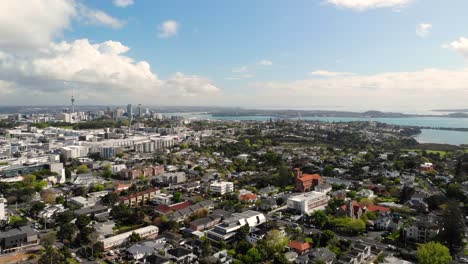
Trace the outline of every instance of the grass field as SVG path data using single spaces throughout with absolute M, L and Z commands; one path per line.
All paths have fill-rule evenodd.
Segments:
M 430 150 L 426 150 L 426 153 L 430 154 L 434 154 L 438 153 L 441 157 L 445 157 L 447 155 L 447 151 Z M 413 152 L 417 152 L 416 153 L 420 154 L 424 151 L 421 149 L 401 149 L 401 151 Z

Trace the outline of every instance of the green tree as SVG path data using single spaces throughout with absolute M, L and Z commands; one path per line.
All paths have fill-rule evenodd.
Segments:
M 75 216 L 74 212 L 70 210 L 65 210 L 67 211 L 62 212 L 57 215 L 57 224 L 59 225 L 63 225 L 70 222 L 71 221 L 75 218 Z
M 240 241 L 241 240 L 245 240 L 247 235 L 250 233 L 250 228 L 248 224 L 245 224 L 237 231 L 236 236 L 236 240 Z
M 451 262 L 452 258 L 448 248 L 441 244 L 436 242 L 428 242 L 430 243 L 423 244 L 419 246 L 417 254 L 418 258 L 418 264 L 447 264 Z
M 293 183 L 294 178 L 293 177 L 293 173 L 291 169 L 289 167 L 285 166 L 281 166 L 279 169 L 278 178 L 277 182 L 280 187 L 284 187 Z
M 119 200 L 119 196 L 118 194 L 113 192 L 109 192 L 109 193 L 105 195 L 102 199 L 102 202 L 106 205 L 111 206 L 115 205 L 118 201 Z
M 329 230 L 324 230 L 320 235 L 320 243 L 323 247 L 324 246 L 328 245 L 329 241 L 330 241 L 335 238 L 336 234 L 333 231 Z
M 182 193 L 180 192 L 176 192 L 178 191 L 174 192 L 172 200 L 176 203 L 178 203 L 182 201 Z
M 131 243 L 135 243 L 140 241 L 142 240 L 141 236 L 137 233 L 133 232 L 132 233 L 129 238 L 129 240 Z
M 272 256 L 278 253 L 280 253 L 284 252 L 285 248 L 289 242 L 288 238 L 281 231 L 277 230 L 272 230 L 266 235 L 265 240 L 265 244 L 264 244 L 266 252 L 269 256 Z
M 90 172 L 89 168 L 85 165 L 80 165 L 77 169 L 76 173 L 79 174 L 89 173 Z
M 12 227 L 17 228 L 19 227 L 24 226 L 27 224 L 27 219 L 22 217 L 18 215 L 12 215 L 11 217 L 10 215 L 9 223 Z
M 440 236 L 441 240 L 449 247 L 450 251 L 454 254 L 463 247 L 464 243 L 463 242 L 465 232 L 464 223 L 464 216 L 460 208 L 459 203 L 455 200 L 450 200 L 447 205 L 446 209 L 444 210 L 444 214 L 443 218 L 441 231 Z
M 65 260 L 64 256 L 55 248 L 51 247 L 47 247 L 45 251 L 41 256 L 39 259 L 38 264 L 42 264 L 59 263 L 67 263 Z
M 318 210 L 313 213 L 310 218 L 313 224 L 322 228 L 328 223 L 329 219 L 327 214 L 322 210 Z
M 56 242 L 56 234 L 52 232 L 50 232 L 45 235 L 46 236 L 41 237 L 40 242 L 40 243 L 43 247 L 47 249 L 48 248 L 52 247 Z
M 80 215 L 78 215 L 75 222 L 76 225 L 80 230 L 87 226 L 88 226 L 91 221 L 91 218 L 88 216 L 84 214 Z
M 63 240 L 73 241 L 77 235 L 78 229 L 76 225 L 72 223 L 67 223 L 65 224 L 60 226 L 60 229 L 57 234 L 58 238 L 62 239 Z
M 35 216 L 42 210 L 47 206 L 44 203 L 40 202 L 33 202 L 32 205 L 29 210 L 29 214 L 33 216 Z

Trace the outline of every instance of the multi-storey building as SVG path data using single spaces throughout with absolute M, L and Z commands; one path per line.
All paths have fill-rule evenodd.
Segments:
M 118 246 L 126 242 L 129 237 L 134 233 L 138 234 L 141 238 L 153 237 L 157 236 L 159 231 L 158 227 L 157 227 L 153 225 L 151 225 L 131 231 L 127 232 L 114 236 L 106 238 L 100 240 L 103 244 L 105 250 L 109 249 L 113 247 Z
M 78 146 L 72 145 L 74 146 L 66 146 L 59 149 L 66 159 L 72 159 L 81 157 L 85 157 L 88 155 L 89 151 L 89 147 L 85 146 Z
M 133 194 L 127 196 L 121 197 L 120 197 L 119 201 L 131 207 L 134 206 L 139 206 L 139 205 L 147 202 L 154 199 L 160 192 L 161 191 L 157 188 L 153 188 L 155 189 L 151 189 Z
M 234 190 L 234 184 L 231 182 L 221 181 L 223 182 L 215 182 L 210 185 L 210 192 L 216 194 L 222 195 L 233 192 Z
M 329 198 L 326 194 L 318 192 L 313 191 L 311 192 L 305 193 L 288 198 L 287 205 L 288 209 L 295 210 L 304 214 L 309 214 L 313 211 L 323 209 L 328 203 Z
M 234 213 L 231 217 L 224 220 L 219 224 L 214 227 L 213 229 L 209 230 L 207 234 L 209 239 L 216 241 L 228 241 L 232 240 L 239 229 L 247 224 L 251 228 L 256 227 L 266 222 L 265 214 L 255 211 L 249 210 L 242 213 Z

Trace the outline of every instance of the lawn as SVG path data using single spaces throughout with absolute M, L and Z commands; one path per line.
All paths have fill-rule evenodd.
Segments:
M 447 151 L 430 150 L 424 150 L 429 154 L 436 154 L 438 153 L 441 157 L 442 158 L 446 156 L 447 155 Z M 415 152 L 419 154 L 420 154 L 424 151 L 421 149 L 401 149 L 401 151 L 411 152 Z

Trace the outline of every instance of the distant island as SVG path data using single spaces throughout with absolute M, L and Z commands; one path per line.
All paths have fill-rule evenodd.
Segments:
M 313 117 L 340 117 L 363 118 L 397 118 L 420 117 L 440 117 L 463 118 L 468 118 L 468 113 L 452 113 L 444 115 L 429 115 L 407 114 L 395 112 L 384 112 L 372 110 L 363 112 L 334 111 L 316 110 L 269 110 L 247 109 L 236 108 L 238 109 L 226 109 L 211 111 L 209 112 L 214 116 L 271 116 L 277 118 L 290 118 Z

